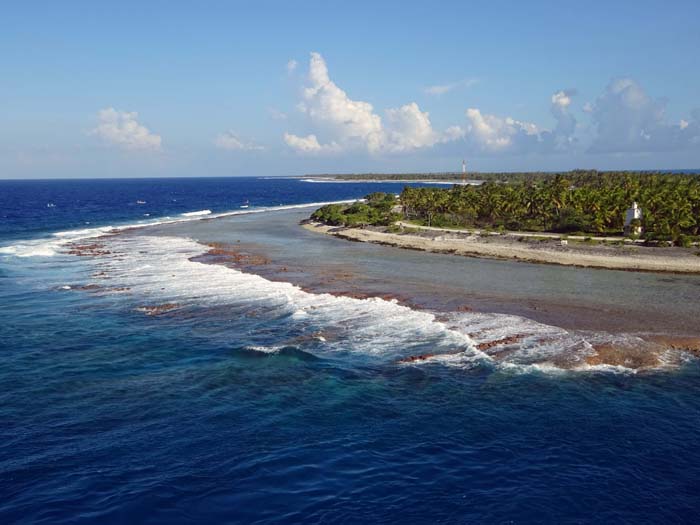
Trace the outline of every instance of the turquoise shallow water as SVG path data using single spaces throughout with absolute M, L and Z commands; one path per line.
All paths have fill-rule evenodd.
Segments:
M 109 238 L 110 257 L 75 257 L 60 252 L 50 257 L 0 256 L 0 494 L 0 518 L 7 523 L 144 522 L 485 522 L 692 522 L 697 513 L 700 365 L 692 359 L 668 369 L 635 374 L 624 370 L 558 371 L 528 363 L 543 363 L 543 353 L 563 350 L 535 345 L 504 364 L 476 351 L 469 333 L 502 331 L 515 322 L 576 352 L 584 335 L 513 317 L 462 314 L 444 319 L 382 300 L 358 300 L 311 293 L 226 268 L 188 261 L 203 248 L 188 238 L 230 237 L 236 217 L 207 223 L 184 223 Z M 255 235 L 267 255 L 289 258 L 294 249 L 271 241 L 284 233 L 268 213 L 239 220 L 251 229 L 271 230 L 266 244 L 259 232 Z M 501 268 L 478 260 L 483 290 L 508 295 Z M 461 349 L 461 357 L 412 366 L 395 363 L 404 355 Z M 380 270 L 365 271 L 386 256 L 385 248 L 372 246 L 362 259 L 347 261 L 368 279 Z M 614 273 L 585 276 L 588 288 L 614 286 Z M 300 182 L 293 203 L 323 200 Z M 692 280 L 666 284 L 682 290 L 680 299 L 693 305 Z M 576 291 L 561 278 L 547 288 L 552 298 Z M 150 317 L 139 307 L 176 303 L 176 309 Z M 311 265 L 316 245 L 310 240 L 297 249 Z M 99 284 L 102 289 L 79 289 L 86 284 Z

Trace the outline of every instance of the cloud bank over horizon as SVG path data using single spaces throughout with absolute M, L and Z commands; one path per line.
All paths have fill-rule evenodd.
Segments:
M 416 101 L 378 111 L 371 103 L 353 98 L 332 80 L 325 60 L 320 53 L 312 52 L 296 110 L 301 119 L 290 120 L 288 111 L 266 109 L 271 118 L 288 127 L 296 124 L 297 130 L 282 133 L 282 142 L 288 149 L 302 157 L 328 157 L 359 153 L 371 159 L 433 153 L 448 156 L 471 155 L 486 158 L 499 158 L 507 156 L 572 154 L 607 155 L 686 151 L 700 147 L 700 109 L 695 109 L 677 123 L 669 122 L 666 117 L 667 100 L 651 98 L 633 78 L 613 78 L 594 101 L 575 106 L 579 91 L 575 88 L 557 89 L 549 96 L 549 108 L 552 121 L 549 127 L 511 116 L 489 113 L 477 107 L 467 107 L 462 114 L 439 130 L 434 125 L 429 112 L 422 109 Z M 162 138 L 140 123 L 138 113 L 106 107 L 97 113 L 98 124 L 89 132 L 105 144 L 124 151 L 162 151 Z M 229 151 L 274 153 L 275 149 L 243 138 L 232 130 L 217 135 L 212 143 L 216 148 Z M 431 95 L 444 93 L 467 81 L 432 87 Z M 297 60 L 289 59 L 285 69 L 292 74 L 299 66 Z M 581 117 L 590 122 L 584 125 L 579 122 Z
M 452 123 L 442 130 L 435 129 L 429 114 L 414 101 L 395 108 L 387 108 L 380 114 L 370 103 L 352 98 L 331 79 L 326 62 L 320 53 L 311 52 L 308 76 L 297 109 L 305 118 L 302 133 L 286 131 L 282 138 L 289 148 L 302 155 L 337 155 L 352 152 L 363 152 L 375 157 L 438 149 L 442 151 L 487 156 L 578 153 L 598 154 L 641 153 L 653 151 L 675 151 L 700 146 L 700 110 L 693 111 L 687 119 L 675 124 L 665 122 L 665 101 L 651 99 L 637 82 L 628 78 L 613 79 L 595 101 L 578 108 L 573 105 L 579 91 L 574 88 L 559 89 L 550 95 L 550 111 L 553 121 L 550 127 L 508 116 L 487 113 L 477 107 L 466 107 L 463 119 Z M 460 83 L 429 87 L 431 95 L 445 93 Z M 576 111 L 588 116 L 590 124 L 580 125 Z M 589 129 L 590 137 L 579 136 L 580 128 Z

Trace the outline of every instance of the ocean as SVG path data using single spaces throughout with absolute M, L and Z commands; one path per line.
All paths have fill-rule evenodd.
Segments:
M 401 192 L 403 183 L 313 183 L 297 179 L 201 178 L 144 180 L 0 181 L 0 522 L 5 523 L 542 523 L 692 523 L 698 514 L 697 482 L 700 478 L 700 362 L 693 357 L 670 352 L 652 369 L 584 364 L 591 345 L 612 339 L 623 345 L 641 345 L 639 333 L 698 334 L 700 278 L 578 269 L 420 253 L 344 241 L 305 231 L 297 225 L 319 203 L 355 199 L 373 191 Z M 477 344 L 517 336 L 520 342 L 499 355 Z M 215 242 L 236 248 L 236 256 L 224 264 L 207 252 Z M 436 354 L 436 359 L 405 363 L 409 356 Z

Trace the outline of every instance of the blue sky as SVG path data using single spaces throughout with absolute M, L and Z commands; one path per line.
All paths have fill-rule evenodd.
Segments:
M 700 168 L 700 3 L 696 1 L 536 2 L 142 2 L 23 2 L 5 3 L 0 20 L 0 178 L 61 177 L 277 175 L 331 172 L 457 170 L 465 157 L 473 170 L 642 169 Z

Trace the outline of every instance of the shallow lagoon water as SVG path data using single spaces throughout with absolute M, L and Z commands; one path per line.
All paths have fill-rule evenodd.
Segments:
M 608 329 L 630 332 L 667 332 L 677 334 L 700 335 L 700 324 L 694 322 L 700 318 L 700 276 L 599 270 L 434 254 L 342 240 L 307 231 L 297 224 L 310 215 L 308 209 L 282 211 L 256 216 L 251 215 L 170 225 L 142 232 L 147 236 L 154 232 L 162 235 L 187 237 L 206 242 L 222 242 L 235 246 L 240 242 L 247 251 L 263 255 L 279 266 L 286 267 L 289 273 L 274 276 L 282 280 L 295 279 L 301 285 L 331 291 L 337 286 L 374 293 L 393 293 L 407 296 L 419 303 L 450 310 L 467 304 L 482 311 L 521 314 L 539 320 L 573 328 Z M 325 286 L 320 282 L 329 276 L 336 278 Z
M 700 367 L 695 359 L 671 370 L 635 374 L 611 370 L 559 373 L 527 367 L 501 367 L 479 358 L 458 367 L 439 362 L 416 366 L 396 365 L 395 356 L 427 350 L 451 337 L 433 326 L 418 339 L 422 316 L 380 304 L 407 324 L 373 333 L 378 319 L 356 315 L 374 311 L 359 300 L 345 321 L 349 329 L 324 342 L 312 335 L 342 309 L 330 297 L 317 300 L 326 318 L 299 314 L 288 305 L 313 307 L 315 299 L 256 281 L 267 297 L 247 285 L 236 295 L 211 283 L 169 281 L 163 270 L 186 269 L 191 243 L 174 234 L 215 241 L 214 230 L 227 238 L 237 229 L 255 234 L 260 249 L 287 262 L 295 241 L 276 226 L 267 239 L 259 232 L 271 215 L 259 215 L 142 230 L 113 242 L 141 248 L 105 268 L 112 277 L 100 282 L 94 273 L 101 260 L 63 255 L 22 258 L 5 255 L 0 262 L 0 323 L 2 327 L 0 381 L 0 518 L 7 523 L 144 522 L 148 523 L 255 522 L 470 522 L 599 522 L 691 522 L 697 514 Z M 469 260 L 463 286 L 481 284 L 475 294 L 492 295 L 537 299 L 531 289 L 546 288 L 548 305 L 576 290 L 556 275 L 571 269 L 540 267 L 529 270 L 513 263 Z M 308 240 L 300 261 L 331 256 L 328 246 L 363 256 L 341 260 L 371 281 L 383 258 L 398 260 L 394 249 L 324 239 Z M 607 285 L 636 277 L 663 290 L 669 284 L 692 307 L 692 279 L 612 272 Z M 151 317 L 136 308 L 176 298 L 184 305 L 166 314 Z M 130 281 L 132 293 L 106 293 L 75 288 L 96 281 L 110 286 Z M 510 289 L 500 276 L 515 271 L 541 276 L 539 284 L 527 279 Z M 408 252 L 402 273 L 416 273 L 422 254 Z M 331 186 L 298 184 L 299 202 L 321 201 L 306 187 Z M 581 287 L 595 290 L 602 273 L 581 276 Z M 235 286 L 239 277 L 223 276 L 234 269 L 205 268 Z M 453 256 L 431 256 L 431 264 L 455 265 Z M 288 247 L 268 240 L 282 236 L 290 240 Z

